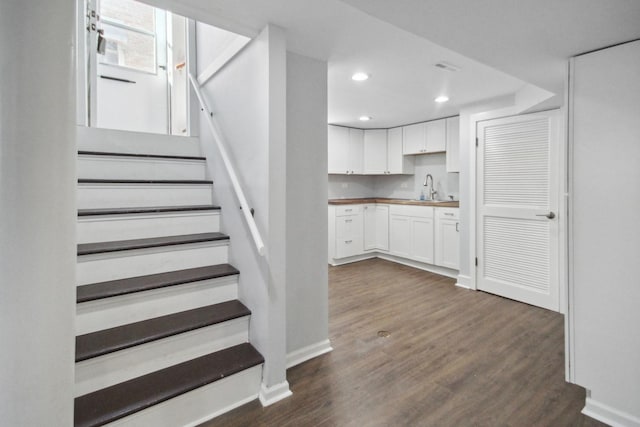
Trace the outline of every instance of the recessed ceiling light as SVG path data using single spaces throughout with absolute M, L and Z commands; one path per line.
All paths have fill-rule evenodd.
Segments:
M 443 95 L 436 97 L 434 101 L 438 103 L 443 103 L 448 101 L 449 99 L 450 98 L 444 95 Z
M 368 121 L 372 120 L 372 117 L 368 116 L 363 116 L 359 117 L 359 120 L 362 121 Z
M 364 81 L 368 79 L 369 77 L 369 75 L 365 73 L 361 72 L 358 72 L 352 75 L 352 80 L 357 81 Z

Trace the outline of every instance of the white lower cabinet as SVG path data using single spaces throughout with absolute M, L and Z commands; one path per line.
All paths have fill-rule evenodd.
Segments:
M 419 218 L 411 218 L 412 237 L 411 235 L 411 254 L 410 258 L 418 261 L 430 264 L 434 264 L 434 223 L 433 218 Z
M 362 205 L 345 205 L 341 206 L 329 205 L 329 262 L 333 264 L 342 259 L 375 252 L 386 253 L 402 258 L 458 270 L 459 234 L 458 208 L 435 208 L 431 206 L 372 204 Z
M 434 233 L 433 226 L 434 208 L 429 206 L 417 206 L 391 205 L 390 210 L 390 215 L 391 229 L 390 233 L 391 239 L 390 254 L 426 263 L 433 264 L 434 256 Z
M 459 269 L 459 214 L 457 208 L 436 208 L 435 245 L 435 264 L 441 266 L 453 269 Z
M 364 206 L 364 251 L 389 251 L 389 205 L 369 204 Z
M 411 251 L 411 223 L 409 217 L 400 215 L 390 214 L 390 254 L 402 257 L 409 258 Z
M 376 249 L 382 251 L 389 251 L 389 205 L 384 205 L 376 204 L 375 208 L 376 214 L 375 216 L 376 220 L 376 240 Z
M 363 241 L 362 218 L 362 214 L 361 213 L 354 215 L 337 217 L 336 222 L 336 258 L 343 258 L 357 255 L 363 252 Z
M 376 239 L 377 235 L 376 224 L 376 204 L 368 204 L 364 206 L 364 251 L 370 251 L 376 249 Z

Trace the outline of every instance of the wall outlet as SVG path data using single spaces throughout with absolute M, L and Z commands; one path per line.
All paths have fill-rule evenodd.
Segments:
M 408 183 L 404 182 L 402 183 L 401 184 L 401 188 L 408 188 Z
M 347 183 L 342 183 L 342 188 L 348 188 L 349 184 Z

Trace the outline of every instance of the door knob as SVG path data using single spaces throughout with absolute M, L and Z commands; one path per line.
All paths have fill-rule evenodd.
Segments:
M 548 218 L 548 219 L 552 219 L 556 216 L 554 212 L 550 212 L 547 214 L 536 214 L 536 216 L 544 216 Z

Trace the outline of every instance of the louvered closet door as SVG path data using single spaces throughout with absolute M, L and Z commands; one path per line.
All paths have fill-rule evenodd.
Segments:
M 559 311 L 558 244 L 558 207 L 559 185 L 558 175 L 559 133 L 559 114 L 554 111 L 486 121 L 478 123 L 478 186 L 477 190 L 478 210 L 478 289 L 555 311 Z

